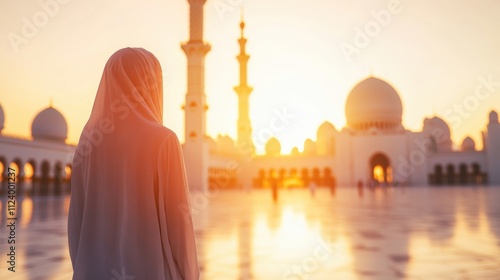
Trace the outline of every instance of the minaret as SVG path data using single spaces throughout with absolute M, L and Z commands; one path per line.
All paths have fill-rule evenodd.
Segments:
M 249 115 L 249 96 L 254 89 L 247 84 L 247 63 L 250 57 L 250 56 L 246 54 L 246 46 L 247 40 L 244 36 L 245 23 L 242 16 L 240 26 L 241 32 L 241 36 L 238 41 L 240 46 L 240 53 L 237 57 L 240 65 L 240 84 L 234 88 L 234 89 L 238 96 L 239 109 L 239 113 L 237 125 L 237 145 L 243 155 L 253 155 L 255 151 L 255 148 L 252 141 L 252 132 L 251 123 Z
M 206 111 L 208 107 L 206 104 L 206 98 L 204 90 L 204 63 L 206 54 L 210 51 L 211 46 L 203 41 L 203 10 L 206 0 L 188 0 L 190 7 L 190 38 L 188 42 L 182 44 L 182 48 L 187 57 L 188 70 L 186 99 L 183 108 L 185 112 L 185 142 L 183 147 L 188 183 L 191 190 L 202 191 L 207 191 L 208 173 L 208 147 L 205 141 L 206 127 Z

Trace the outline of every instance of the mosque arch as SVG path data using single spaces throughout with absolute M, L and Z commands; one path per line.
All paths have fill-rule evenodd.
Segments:
M 23 165 L 20 159 L 18 158 L 17 158 L 13 160 L 9 163 L 9 168 L 11 168 L 15 170 L 15 172 L 17 179 L 21 179 L 23 177 L 24 173 L 21 169 L 23 166 Z
M 455 170 L 455 166 L 452 164 L 448 164 L 446 169 L 447 169 L 446 177 L 447 181 L 447 184 L 452 185 L 456 184 L 455 183 L 455 175 L 456 177 Z
M 258 188 L 262 188 L 264 186 L 266 179 L 266 173 L 265 169 L 261 168 L 258 170 L 258 174 L 257 178 L 254 179 L 253 182 L 254 187 Z
M 305 168 L 302 168 L 301 171 L 301 175 L 300 177 L 302 181 L 303 185 L 304 186 L 308 186 L 310 182 L 310 180 L 309 169 Z
M 326 167 L 324 168 L 323 185 L 328 187 L 330 188 L 333 187 L 335 180 L 335 178 L 332 171 L 330 167 Z
M 442 185 L 444 180 L 443 168 L 441 164 L 436 164 L 434 167 L 434 181 L 435 185 Z
M 468 182 L 468 178 L 469 174 L 468 173 L 467 166 L 465 163 L 461 163 L 459 166 L 459 172 L 458 170 L 459 176 L 458 176 L 459 178 L 458 183 L 461 185 L 466 185 Z
M 54 168 L 54 179 L 57 181 L 61 181 L 64 177 L 64 168 L 63 164 L 59 161 L 55 163 Z
M 297 168 L 290 168 L 287 176 L 280 178 L 281 180 L 281 184 L 286 187 L 297 187 L 302 185 L 301 179 L 298 175 L 298 171 Z
M 57 195 L 62 193 L 62 183 L 64 176 L 64 168 L 63 164 L 59 161 L 55 163 L 53 169 L 54 179 L 54 183 L 55 181 L 53 192 Z
M 31 177 L 32 181 L 34 179 L 38 179 L 40 175 L 40 166 L 35 159 L 31 158 L 26 162 L 30 164 L 33 170 L 33 176 Z
M 378 152 L 373 155 L 370 159 L 369 164 L 370 164 L 370 168 L 371 180 L 375 182 L 382 183 L 390 183 L 391 179 L 390 181 L 392 175 L 390 174 L 391 170 L 390 160 L 389 160 L 388 156 L 382 153 Z
M 50 169 L 51 167 L 49 161 L 45 160 L 41 162 L 41 169 L 40 178 L 43 180 L 48 180 L 50 177 Z
M 475 162 L 471 164 L 472 170 L 471 174 L 472 180 L 475 184 L 483 184 L 487 182 L 487 174 L 481 170 L 481 167 L 479 163 Z
M 274 168 L 270 168 L 268 172 L 268 178 L 276 178 L 278 174 L 277 173 L 275 169 Z
M 64 174 L 65 174 L 64 178 L 66 181 L 70 181 L 72 173 L 72 164 L 69 163 L 65 165 L 64 170 Z
M 27 162 L 26 162 L 23 167 L 24 173 L 24 179 L 27 180 L 32 180 L 35 174 L 35 170 L 34 161 L 32 160 Z
M 327 177 L 332 176 L 332 171 L 330 167 L 326 167 L 323 169 L 323 173 L 324 177 Z
M 286 178 L 287 175 L 286 170 L 287 169 L 281 168 L 278 172 L 278 176 L 281 180 L 282 179 Z
M 312 181 L 317 185 L 321 184 L 320 183 L 321 176 L 320 175 L 320 169 L 318 167 L 314 167 L 316 168 L 313 168 L 312 173 Z
M 4 157 L 0 157 L 0 181 L 4 181 L 3 180 L 5 176 L 5 174 L 7 163 L 7 161 Z

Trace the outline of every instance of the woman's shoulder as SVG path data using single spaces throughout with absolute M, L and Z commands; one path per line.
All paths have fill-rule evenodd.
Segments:
M 171 129 L 160 124 L 159 124 L 155 127 L 155 131 L 154 133 L 159 139 L 163 139 L 163 141 L 169 141 L 175 140 L 173 141 L 178 141 L 178 138 L 176 133 L 172 130 Z

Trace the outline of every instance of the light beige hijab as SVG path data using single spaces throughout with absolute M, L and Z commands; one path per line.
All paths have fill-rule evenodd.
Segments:
M 82 132 L 74 157 L 71 187 L 71 198 L 68 222 L 68 236 L 70 255 L 74 271 L 73 279 L 148 279 L 199 279 L 196 246 L 189 204 L 188 190 L 183 159 L 178 139 L 174 132 L 162 125 L 162 114 L 163 100 L 161 67 L 154 55 L 144 49 L 124 48 L 112 55 L 106 64 L 90 117 Z

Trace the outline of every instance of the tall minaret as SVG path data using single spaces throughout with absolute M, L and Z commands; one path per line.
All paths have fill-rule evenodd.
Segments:
M 186 55 L 188 64 L 187 91 L 184 108 L 185 114 L 185 142 L 183 147 L 188 181 L 189 186 L 191 190 L 202 191 L 207 191 L 208 173 L 208 145 L 205 140 L 206 128 L 206 112 L 207 108 L 204 87 L 204 63 L 206 54 L 210 51 L 211 46 L 203 41 L 203 10 L 206 0 L 188 0 L 190 7 L 190 38 L 188 42 L 182 44 L 182 48 Z
M 249 96 L 254 89 L 247 84 L 247 63 L 250 57 L 250 56 L 246 54 L 246 46 L 247 40 L 244 36 L 245 23 L 242 16 L 240 26 L 241 32 L 241 36 L 238 41 L 240 46 L 240 53 L 237 57 L 240 65 L 240 84 L 234 88 L 238 96 L 239 107 L 239 113 L 237 125 L 237 144 L 242 154 L 249 155 L 253 155 L 255 151 L 255 148 L 252 141 L 252 132 L 251 123 L 249 115 Z

